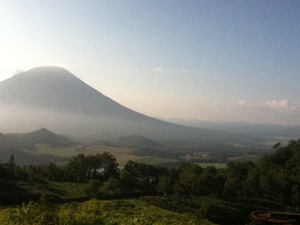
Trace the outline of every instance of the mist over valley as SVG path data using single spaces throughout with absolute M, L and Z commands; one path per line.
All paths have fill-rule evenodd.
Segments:
M 199 143 L 212 143 L 247 142 L 250 136 L 213 129 L 204 129 L 174 124 L 153 118 L 134 111 L 119 104 L 83 82 L 64 68 L 54 67 L 39 67 L 16 75 L 0 83 L 1 127 L 1 131 L 5 133 L 12 132 L 30 132 L 42 128 L 46 128 L 56 133 L 61 134 L 82 140 L 92 141 L 98 139 L 114 139 L 125 136 L 134 135 L 140 135 L 157 140 L 188 141 Z
M 148 156 L 159 157 L 176 160 L 199 159 L 199 152 L 211 152 L 215 154 L 212 158 L 204 159 L 210 161 L 216 160 L 225 154 L 236 154 L 241 155 L 248 153 L 261 155 L 269 151 L 273 142 L 277 140 L 275 135 L 271 133 L 267 136 L 260 136 L 250 132 L 244 132 L 239 129 L 231 129 L 226 127 L 210 126 L 201 125 L 197 127 L 197 123 L 188 123 L 181 125 L 165 121 L 150 117 L 134 111 L 118 103 L 86 84 L 64 68 L 48 66 L 34 68 L 28 71 L 20 73 L 0 83 L 0 103 L 1 107 L 0 114 L 1 118 L 0 125 L 2 133 L 17 133 L 24 134 L 43 129 L 56 134 L 62 135 L 72 142 L 87 145 L 113 146 L 123 148 L 134 148 L 134 154 Z M 31 148 L 24 146 L 6 146 L 6 150 L 2 152 L 2 161 L 8 155 L 7 147 L 26 151 L 19 156 L 27 158 L 23 155 L 33 150 L 36 144 L 45 144 L 53 147 L 55 143 L 35 141 Z M 38 158 L 46 156 L 34 155 Z M 62 144 L 57 147 L 66 147 Z M 59 157 L 64 157 L 62 153 Z M 286 135 L 282 132 L 281 136 Z

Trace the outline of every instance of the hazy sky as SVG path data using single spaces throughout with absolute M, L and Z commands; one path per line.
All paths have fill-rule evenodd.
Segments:
M 241 1 L 221 0 L 217 1 L 167 0 L 105 0 L 82 1 L 70 0 L 28 0 L 24 1 L 0 0 L 0 80 L 8 78 L 20 71 L 43 65 L 58 65 L 64 67 L 88 84 L 123 105 L 147 115 L 162 118 L 177 118 L 228 121 L 245 121 L 259 123 L 300 124 L 300 1 L 296 0 L 256 0 Z

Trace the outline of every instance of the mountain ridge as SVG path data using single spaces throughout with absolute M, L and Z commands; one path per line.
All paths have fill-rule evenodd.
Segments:
M 300 135 L 300 125 L 285 125 L 265 123 L 261 124 L 244 122 L 245 121 L 207 121 L 191 119 L 192 120 L 182 119 L 170 119 L 169 122 L 197 128 L 214 129 L 224 131 L 229 131 L 235 133 L 247 134 L 249 135 L 266 138 L 274 138 L 295 139 L 299 139 Z

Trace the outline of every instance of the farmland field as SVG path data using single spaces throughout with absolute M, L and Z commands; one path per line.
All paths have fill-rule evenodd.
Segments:
M 173 160 L 163 158 L 146 156 L 140 156 L 134 155 L 135 148 L 116 147 L 110 146 L 91 146 L 87 147 L 79 145 L 72 147 L 60 147 L 56 148 L 43 144 L 36 145 L 36 149 L 35 154 L 47 154 L 56 156 L 61 157 L 71 157 L 79 154 L 92 155 L 101 154 L 104 152 L 108 152 L 115 156 L 120 166 L 124 166 L 129 160 L 135 161 L 152 164 L 156 164 L 175 161 Z
M 152 156 L 145 156 L 143 157 L 139 158 L 141 159 L 135 160 L 139 163 L 143 163 L 147 164 L 156 165 L 160 164 L 176 162 L 177 160 L 165 158 Z
M 226 165 L 228 164 L 224 163 L 196 163 L 203 168 L 209 167 L 212 166 L 218 169 L 221 168 L 226 168 Z
M 46 154 L 58 157 L 66 157 L 66 162 L 69 157 L 75 156 L 79 154 L 92 155 L 101 154 L 104 152 L 108 152 L 112 154 L 117 160 L 119 166 L 123 166 L 130 160 L 142 163 L 154 165 L 174 163 L 178 160 L 172 159 L 165 157 L 154 156 L 146 155 L 137 155 L 134 153 L 138 150 L 136 148 L 132 148 L 111 146 L 97 145 L 99 146 L 88 146 L 78 145 L 71 147 L 52 147 L 48 145 L 44 144 L 37 144 L 34 154 Z M 241 154 L 228 155 L 228 161 L 254 161 L 252 162 L 258 161 L 261 156 L 254 154 Z M 209 166 L 213 166 L 217 168 L 226 168 L 226 162 L 199 162 L 197 164 L 204 168 Z M 210 156 L 205 155 L 201 157 L 206 159 Z

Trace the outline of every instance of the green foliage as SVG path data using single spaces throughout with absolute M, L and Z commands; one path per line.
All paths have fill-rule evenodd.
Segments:
M 300 204 L 300 197 L 299 199 L 300 191 L 300 163 L 299 165 L 300 157 L 300 140 L 296 141 L 290 141 L 286 147 L 281 147 L 277 146 L 277 151 L 273 154 L 264 156 L 253 169 L 250 170 L 246 180 L 245 188 L 248 194 L 250 194 L 255 197 L 259 197 L 279 202 L 287 205 L 291 204 L 298 207 Z
M 39 203 L 46 205 L 48 205 L 53 203 L 57 203 L 61 202 L 61 198 L 57 195 L 49 193 L 43 193 L 40 198 L 39 201 Z
M 59 225 L 100 225 L 104 224 L 104 222 L 102 214 L 99 209 L 101 205 L 100 201 L 92 200 L 81 204 L 74 203 L 70 204 L 66 204 L 61 207 L 60 208 L 57 214 L 59 219 Z
M 200 178 L 203 171 L 203 169 L 198 165 L 197 164 L 185 163 L 179 168 L 179 172 L 178 179 L 175 183 L 174 190 L 175 194 L 179 195 L 180 196 L 187 196 L 192 197 L 193 195 L 197 195 L 201 194 Z
M 0 210 L 0 223 L 4 225 L 45 225 L 105 225 L 103 224 L 111 225 L 172 225 L 170 224 L 179 225 L 184 224 L 189 225 L 204 224 L 211 225 L 213 224 L 204 219 L 200 219 L 201 223 L 197 223 L 197 218 L 191 214 L 186 214 L 176 213 L 149 205 L 146 204 L 140 201 L 120 200 L 114 201 L 105 201 L 91 200 L 83 203 L 72 203 L 64 204 L 60 206 L 50 205 L 46 207 L 43 205 L 31 202 L 18 207 L 7 210 Z
M 110 177 L 108 181 L 104 182 L 103 186 L 101 187 L 101 191 L 106 193 L 110 195 L 121 195 L 122 193 L 121 181 L 118 179 L 111 177 Z
M 124 187 L 129 186 L 133 187 L 136 191 L 140 191 L 144 193 L 145 194 L 153 193 L 157 193 L 157 185 L 159 181 L 159 177 L 163 175 L 167 174 L 167 172 L 166 168 L 150 165 L 142 163 L 132 162 L 134 161 L 128 161 L 124 168 L 124 173 L 121 180 L 123 181 Z M 135 178 L 129 178 L 133 176 Z
M 246 163 L 242 163 L 236 162 L 238 163 L 229 163 L 227 166 L 226 174 L 226 178 L 224 186 L 224 195 L 226 198 L 230 198 L 232 199 L 243 196 L 243 189 L 245 185 L 246 180 L 248 176 L 249 171 L 254 168 L 254 164 L 250 162 Z
M 99 202 L 95 200 L 92 200 L 82 204 L 72 203 L 74 204 L 66 204 L 60 207 L 52 205 L 46 205 L 30 202 L 9 210 L 9 212 L 6 218 L 2 218 L 2 223 L 9 225 L 100 225 L 104 224 L 102 214 L 99 210 L 100 206 Z
M 158 193 L 165 194 L 163 195 L 172 194 L 173 192 L 173 183 L 171 177 L 167 176 L 168 175 L 164 175 L 159 178 L 158 187 Z
M 38 204 L 33 202 L 29 202 L 28 204 L 24 204 L 11 210 L 10 212 L 10 216 L 9 220 L 11 224 L 18 225 L 55 225 L 59 224 L 57 216 L 55 210 L 49 210 L 49 208 L 46 208 L 41 205 Z
M 196 217 L 202 221 L 207 219 L 217 223 L 224 221 L 231 223 L 236 219 L 246 222 L 249 211 L 263 208 L 274 209 L 273 201 L 284 206 L 280 209 L 297 209 L 300 204 L 300 140 L 291 142 L 285 147 L 278 146 L 273 154 L 265 156 L 256 164 L 252 163 L 229 163 L 226 168 L 217 168 L 210 166 L 203 168 L 197 164 L 185 163 L 177 167 L 167 168 L 129 161 L 123 171 L 118 172 L 116 160 L 111 154 L 105 153 L 92 156 L 79 155 L 72 158 L 66 167 L 59 167 L 52 163 L 46 165 L 22 167 L 0 164 L 0 177 L 1 204 L 28 202 L 29 199 L 39 200 L 39 204 L 31 202 L 11 209 L 5 218 L 0 220 L 1 224 L 64 224 L 68 225 L 91 224 L 171 224 L 196 224 Z M 135 197 L 141 195 L 164 195 L 164 197 L 147 197 L 143 198 L 147 205 L 136 201 L 113 201 L 109 202 L 92 200 L 82 203 L 65 204 L 60 206 L 52 204 L 74 201 L 80 202 L 93 198 L 107 197 L 112 198 Z M 253 200 L 265 200 L 259 206 L 249 202 Z M 65 178 L 74 181 L 69 183 L 62 182 Z M 7 202 L 10 198 L 14 202 Z M 52 222 L 48 222 L 50 217 Z
M 102 184 L 101 181 L 92 179 L 88 181 L 90 182 L 85 186 L 84 191 L 87 196 L 91 197 L 95 197 L 97 196 L 99 192 L 99 188 L 100 188 Z
M 66 166 L 66 170 L 68 175 L 68 178 L 72 181 L 84 181 L 90 179 L 100 179 L 103 181 L 109 180 L 109 177 L 118 175 L 118 165 L 114 156 L 107 152 L 103 152 L 105 153 L 95 155 L 91 155 L 85 156 L 84 154 L 80 154 L 71 158 L 69 162 Z

